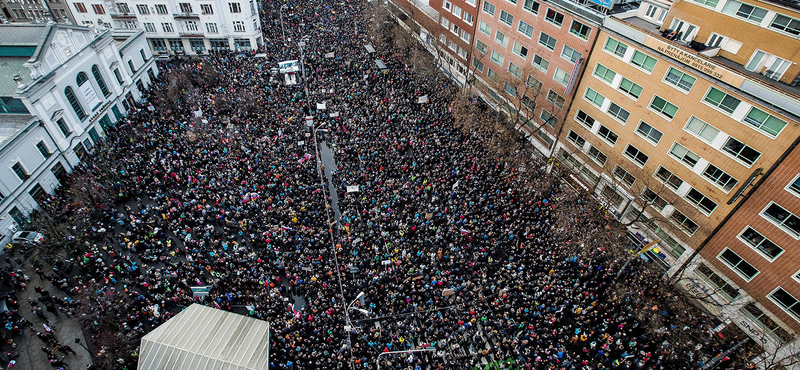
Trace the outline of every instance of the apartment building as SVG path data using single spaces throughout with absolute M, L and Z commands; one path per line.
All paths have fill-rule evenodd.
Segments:
M 74 24 L 74 19 L 66 3 L 59 0 L 0 0 L 0 23 L 25 23 L 29 22 L 40 23 L 46 23 L 50 21 L 54 21 L 60 23 L 65 23 Z
M 720 34 L 736 35 L 719 27 L 702 32 L 674 22 L 681 7 L 694 1 L 679 1 L 665 17 L 659 29 L 658 16 L 606 17 L 589 58 L 559 140 L 558 157 L 581 178 L 584 187 L 594 192 L 617 218 L 633 223 L 631 230 L 639 233 L 645 242 L 658 241 L 648 255 L 688 290 L 704 297 L 699 303 L 752 336 L 766 352 L 781 350 L 797 345 L 790 333 L 800 328 L 791 311 L 790 297 L 800 297 L 800 287 L 792 276 L 799 271 L 791 254 L 780 255 L 800 238 L 798 202 L 791 187 L 797 172 L 796 147 L 800 131 L 800 90 L 791 85 L 797 72 L 792 66 L 768 71 L 771 66 L 782 66 L 779 55 L 794 55 L 800 42 L 765 28 L 759 42 L 738 36 L 752 45 L 718 42 Z M 762 51 L 776 37 L 781 37 L 783 49 Z M 763 68 L 747 68 L 747 64 L 758 57 Z M 735 18 L 727 17 L 727 28 L 738 29 Z M 706 28 L 714 21 L 692 20 Z M 774 180 L 761 182 L 768 172 Z
M 8 243 L 14 231 L 27 225 L 27 216 L 42 201 L 45 193 L 50 193 L 61 184 L 74 167 L 93 151 L 107 129 L 123 118 L 134 102 L 140 100 L 142 93 L 159 73 L 142 30 L 122 41 L 115 41 L 109 30 L 97 33 L 86 27 L 51 23 L 47 25 L 37 24 L 0 25 L 0 75 L 8 77 L 0 80 L 0 158 L 3 169 L 0 173 L 0 243 Z
M 211 51 L 234 50 L 254 50 L 263 44 L 263 39 L 257 3 L 253 0 L 229 1 L 231 2 L 183 0 L 178 1 L 152 0 L 129 2 L 112 2 L 67 0 L 78 24 L 101 26 L 106 28 L 136 30 L 141 29 L 145 31 L 149 45 L 155 53 L 190 55 L 205 54 Z
M 431 8 L 438 10 L 438 29 L 434 31 L 439 42 L 438 59 L 439 66 L 455 81 L 462 86 L 467 83 L 468 66 L 472 50 L 472 43 L 475 36 L 476 22 L 479 11 L 479 0 L 431 0 L 429 4 Z M 408 2 L 413 4 L 414 0 Z
M 506 109 L 510 111 L 517 109 L 524 111 L 527 119 L 521 130 L 531 135 L 531 141 L 541 153 L 549 154 L 575 92 L 575 86 L 585 67 L 584 61 L 588 57 L 597 36 L 603 17 L 601 13 L 565 0 L 542 2 L 534 0 L 483 0 L 478 18 L 474 50 L 470 63 L 478 82 L 475 87 L 497 104 L 506 104 L 509 100 L 521 102 Z

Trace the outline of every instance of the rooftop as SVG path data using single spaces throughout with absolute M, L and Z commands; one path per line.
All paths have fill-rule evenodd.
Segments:
M 26 84 L 30 84 L 31 80 L 31 70 L 27 67 L 23 65 L 30 57 L 20 57 L 16 56 L 12 57 L 4 57 L 0 56 L 0 96 L 13 96 L 17 89 L 17 84 L 13 79 L 13 75 L 18 74 L 22 79 L 22 83 Z M 2 34 L 2 29 L 0 29 L 0 34 Z
M 4 148 L 7 142 L 12 138 L 20 131 L 25 129 L 29 124 L 31 120 L 36 117 L 28 114 L 0 114 L 0 148 Z
M 43 40 L 47 25 L 43 24 L 24 24 L 14 23 L 12 24 L 4 24 L 0 25 L 0 46 L 36 46 Z

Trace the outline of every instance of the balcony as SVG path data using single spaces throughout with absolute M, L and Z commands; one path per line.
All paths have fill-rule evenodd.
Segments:
M 179 31 L 178 33 L 180 37 L 185 37 L 200 38 L 204 38 L 205 36 L 202 32 L 198 30 L 199 31 Z
M 176 19 L 199 19 L 200 17 L 200 15 L 196 13 L 177 13 L 172 16 Z
M 111 12 L 109 13 L 112 19 L 135 19 L 137 18 L 136 14 L 130 12 L 128 13 Z

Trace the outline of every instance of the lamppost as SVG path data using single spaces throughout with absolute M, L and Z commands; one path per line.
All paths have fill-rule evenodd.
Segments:
M 286 40 L 285 31 L 283 21 L 283 10 L 287 9 L 288 7 L 288 5 L 287 4 L 283 4 L 279 9 L 280 19 L 282 32 L 282 36 L 284 43 Z

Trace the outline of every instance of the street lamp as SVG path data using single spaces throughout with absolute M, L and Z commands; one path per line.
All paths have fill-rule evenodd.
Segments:
M 283 21 L 283 15 L 282 11 L 288 8 L 287 4 L 283 4 L 279 9 L 280 18 L 282 33 L 282 37 L 285 43 L 286 39 L 285 32 Z

